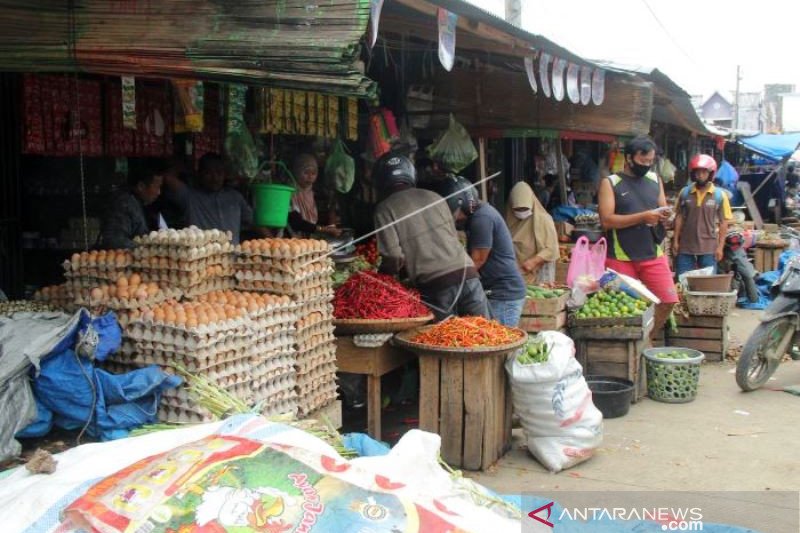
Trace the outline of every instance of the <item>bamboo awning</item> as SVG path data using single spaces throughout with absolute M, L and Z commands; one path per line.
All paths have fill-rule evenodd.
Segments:
M 359 59 L 360 41 L 366 30 L 369 17 L 369 0 L 328 0 L 317 2 L 302 0 L 109 0 L 36 1 L 12 0 L 0 2 L 0 70 L 32 72 L 87 72 L 103 74 L 230 81 L 352 96 L 369 96 L 375 93 L 375 84 L 365 76 Z

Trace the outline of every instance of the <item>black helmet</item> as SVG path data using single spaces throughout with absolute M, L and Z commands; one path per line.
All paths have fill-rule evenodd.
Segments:
M 479 202 L 478 194 L 473 184 L 465 178 L 458 176 L 450 175 L 432 183 L 432 189 L 440 195 L 447 198 L 447 203 L 452 213 L 460 207 L 465 214 L 469 215 L 473 213 Z
M 412 187 L 416 187 L 416 170 L 412 162 L 407 156 L 395 153 L 390 153 L 381 157 L 375 164 L 373 179 L 379 190 L 388 190 L 398 185 L 407 185 Z

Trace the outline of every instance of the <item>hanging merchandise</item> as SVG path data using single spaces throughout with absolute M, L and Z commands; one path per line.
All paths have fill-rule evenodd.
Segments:
M 369 46 L 370 48 L 374 47 L 378 34 L 380 18 L 384 0 L 370 0 L 370 20 L 369 31 L 370 39 Z
M 135 78 L 131 76 L 121 76 L 122 99 L 123 127 L 129 129 L 136 129 L 136 104 Z
M 442 164 L 446 170 L 454 173 L 458 173 L 478 158 L 478 154 L 473 142 L 465 128 L 455 120 L 454 116 L 450 114 L 448 128 L 442 133 L 438 139 L 427 148 L 427 152 L 432 159 Z
M 347 140 L 352 141 L 356 141 L 358 138 L 358 103 L 357 98 L 351 97 L 347 99 Z
M 439 7 L 437 15 L 438 25 L 438 43 L 439 41 L 438 53 L 439 59 L 444 69 L 448 72 L 452 70 L 454 64 L 455 54 L 456 27 L 458 18 L 458 15 L 450 12 L 443 8 Z
M 110 81 L 105 92 L 107 101 L 106 110 L 106 155 L 114 157 L 170 157 L 173 153 L 173 141 L 172 119 L 173 115 L 172 98 L 164 84 L 146 84 L 139 83 L 135 93 L 136 129 L 131 129 L 124 127 L 122 83 L 115 81 Z
M 386 127 L 383 114 L 381 111 L 371 113 L 369 120 L 369 127 L 368 140 L 370 150 L 375 161 L 391 149 L 391 138 Z
M 207 85 L 204 90 L 204 109 L 203 113 L 204 121 L 204 126 L 202 132 L 194 134 L 193 141 L 194 143 L 193 154 L 195 161 L 199 161 L 205 153 L 221 154 L 223 148 L 222 125 L 220 109 L 220 93 L 219 86 L 215 85 Z
M 307 110 L 308 100 L 306 92 L 302 91 L 293 91 L 293 117 L 295 125 L 295 130 L 298 135 L 308 135 L 309 133 L 307 127 Z
M 564 97 L 564 72 L 567 65 L 567 61 L 556 57 L 553 65 L 552 76 L 552 91 L 554 99 L 560 102 Z
M 332 151 L 325 164 L 325 177 L 328 183 L 333 185 L 339 193 L 345 194 L 349 192 L 354 184 L 355 172 L 355 163 L 353 158 L 348 155 L 345 144 L 339 139 L 334 141 Z
M 566 85 L 567 95 L 570 101 L 575 104 L 580 103 L 580 93 L 579 80 L 580 68 L 578 65 L 570 63 L 568 66 L 567 71 Z
M 525 68 L 528 80 L 531 87 L 532 91 L 536 94 L 538 90 L 534 72 L 534 56 L 526 56 L 524 59 Z
M 605 82 L 605 72 L 600 69 L 594 69 L 592 77 L 592 100 L 594 104 L 598 106 L 602 104 L 604 100 Z
M 255 178 L 258 172 L 259 166 L 258 150 L 254 140 L 244 121 L 247 87 L 240 84 L 231 84 L 226 87 L 227 91 L 226 106 L 226 127 L 225 152 L 235 172 L 250 179 Z
M 173 80 L 172 84 L 175 97 L 174 107 L 175 111 L 174 116 L 174 125 L 175 133 L 198 132 L 203 130 L 204 86 L 202 81 L 188 80 Z
M 45 154 L 45 136 L 44 123 L 42 111 L 42 96 L 41 77 L 34 74 L 23 74 L 23 81 L 23 153 L 28 154 Z
M 582 105 L 587 105 L 591 102 L 592 88 L 591 83 L 592 69 L 587 66 L 581 67 L 580 76 L 580 100 Z
M 549 69 L 551 60 L 551 56 L 546 53 L 541 53 L 539 61 L 539 77 L 544 95 L 549 98 L 551 96 L 550 83 L 550 76 Z
M 336 138 L 338 134 L 339 106 L 339 98 L 335 96 L 327 96 L 327 106 L 326 137 L 331 138 Z
M 411 85 L 408 89 L 406 99 L 406 110 L 409 115 L 409 123 L 411 127 L 418 129 L 426 129 L 430 124 L 434 98 L 434 89 L 432 85 Z

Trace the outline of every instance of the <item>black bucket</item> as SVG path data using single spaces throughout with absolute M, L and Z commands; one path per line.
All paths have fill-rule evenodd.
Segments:
M 592 393 L 593 404 L 598 408 L 606 419 L 624 416 L 628 413 L 632 401 L 634 386 L 632 381 L 619 378 L 600 376 L 587 376 L 586 381 Z

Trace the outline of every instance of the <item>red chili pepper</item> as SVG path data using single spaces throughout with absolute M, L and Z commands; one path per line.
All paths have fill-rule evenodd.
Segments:
M 334 316 L 339 319 L 382 319 L 413 318 L 427 315 L 431 312 L 422 302 L 418 292 L 407 288 L 390 276 L 371 271 L 362 271 L 352 276 L 336 290 L 334 298 Z

